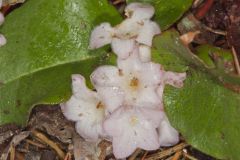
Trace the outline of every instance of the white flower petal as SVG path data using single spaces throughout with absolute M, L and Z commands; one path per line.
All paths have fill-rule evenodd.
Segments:
M 156 108 L 160 107 L 162 103 L 161 101 L 162 101 L 159 97 L 156 90 L 156 87 L 145 87 L 147 88 L 142 88 L 139 92 L 136 102 L 137 105 L 145 107 Z
M 130 137 L 126 136 L 122 136 L 118 138 L 114 138 L 112 143 L 113 147 L 113 152 L 114 156 L 118 159 L 123 159 L 131 155 L 136 149 L 137 148 L 136 143 L 132 143 L 132 142 L 128 140 L 132 138 Z M 124 144 L 125 145 L 120 145 L 120 144 Z
M 134 39 L 130 39 L 124 40 L 126 39 L 113 38 L 111 45 L 112 47 L 113 52 L 120 58 L 125 59 L 128 57 L 129 57 L 129 56 L 133 50 L 135 46 L 135 42 Z
M 139 78 L 142 83 L 147 86 L 159 85 L 162 80 L 164 72 L 164 71 L 161 65 L 156 63 L 150 62 L 148 63 L 143 63 L 141 67 L 141 72 L 139 74 Z
M 121 81 L 121 70 L 114 66 L 109 66 L 105 65 L 107 66 L 102 66 L 97 68 L 90 76 L 92 84 L 93 84 L 96 88 L 104 86 L 108 87 L 113 86 L 119 86 Z
M 91 90 L 87 88 L 86 84 L 85 79 L 84 77 L 78 74 L 73 74 L 72 77 L 72 91 L 74 96 L 79 99 L 82 99 L 86 101 L 93 99 L 94 96 L 96 99 L 96 93 Z
M 164 81 L 165 83 L 173 86 L 179 88 L 183 87 L 183 82 L 186 78 L 186 73 L 179 73 L 173 72 L 167 71 L 169 72 L 165 72 L 164 75 Z
M 123 59 L 118 58 L 117 60 L 117 64 L 118 68 L 122 70 L 125 73 L 129 73 L 133 74 L 131 73 L 136 70 L 140 70 L 142 66 L 142 63 L 139 58 L 139 52 L 138 48 L 135 48 L 133 51 L 133 52 L 128 58 L 123 60 Z
M 159 145 L 157 133 L 156 128 L 160 124 L 162 117 L 162 111 L 155 109 L 149 109 L 143 108 L 136 106 L 137 107 L 127 106 L 122 106 L 111 114 L 109 118 L 105 120 L 103 125 L 105 132 L 113 138 L 113 146 L 114 154 L 122 158 L 129 156 L 137 147 L 147 150 L 153 150 L 158 149 Z M 125 146 L 129 146 L 126 149 Z
M 71 103 L 68 103 L 66 107 L 65 105 L 65 110 L 64 114 L 66 117 L 66 111 L 67 109 L 69 114 L 70 110 L 73 114 L 71 115 L 78 115 L 79 117 L 80 118 L 75 120 L 77 120 L 76 129 L 78 133 L 86 139 L 90 141 L 96 141 L 100 135 L 103 135 L 102 123 L 104 118 L 105 110 L 99 106 L 100 102 L 93 99 L 93 101 L 91 102 L 79 101 L 78 106 L 71 106 Z M 74 108 L 78 107 L 78 109 L 74 110 Z M 67 116 L 72 116 L 70 115 L 69 115 Z M 75 114 L 74 112 L 75 110 Z
M 65 117 L 69 120 L 73 121 L 77 121 L 81 120 L 82 117 L 81 114 L 83 111 L 83 109 L 81 108 L 79 103 L 81 103 L 80 101 L 73 96 L 72 96 L 68 102 L 60 104 L 62 111 Z
M 149 107 L 145 107 L 147 108 L 142 108 L 143 112 L 142 110 L 143 117 L 145 117 L 145 119 L 149 121 L 153 126 L 154 127 L 156 128 L 159 127 L 159 126 L 161 122 L 164 118 L 164 112 L 162 108 L 149 109 L 151 108 Z
M 120 109 L 120 108 L 116 110 L 115 110 L 113 114 L 109 115 L 105 121 L 104 120 L 103 126 L 104 130 L 106 133 L 111 133 L 112 138 L 113 137 L 118 137 L 123 134 L 124 131 L 122 129 L 121 124 L 118 128 L 117 125 L 121 123 L 120 120 L 121 122 L 122 115 L 124 112 L 125 111 Z M 107 134 L 109 135 L 111 135 L 109 134 Z
M 159 136 L 159 141 L 161 146 L 166 146 L 164 147 L 171 146 L 172 146 L 178 143 L 179 141 L 179 135 L 177 131 L 171 126 L 167 117 L 165 116 L 164 120 L 163 120 L 158 128 Z
M 107 44 L 111 43 L 112 39 L 113 29 L 109 23 L 103 23 L 101 24 L 95 28 L 94 29 L 91 34 L 90 41 L 89 49 L 94 49 L 99 48 Z
M 86 128 L 88 123 L 90 127 L 91 126 L 94 127 L 102 123 L 104 116 L 104 108 L 98 108 L 99 101 L 93 98 L 92 101 L 87 101 L 76 99 L 73 95 L 70 100 L 68 102 L 61 104 L 61 108 L 64 115 L 67 119 L 74 121 L 83 122 L 78 124 L 82 124 L 84 126 L 80 126 L 83 128 L 83 131 L 85 126 Z M 91 135 L 89 135 L 89 138 L 91 138 Z
M 84 111 L 89 108 L 96 108 L 96 106 L 99 102 L 98 97 L 97 99 L 96 93 L 90 90 L 86 87 L 85 78 L 82 76 L 77 74 L 73 74 L 75 75 L 72 75 L 72 85 L 73 95 L 70 99 L 70 100 L 65 103 L 62 103 L 61 106 L 63 113 L 66 117 L 70 120 L 76 121 L 81 120 L 82 116 L 81 116 Z
M 75 126 L 77 133 L 79 133 L 85 140 L 90 141 L 97 142 L 97 140 L 98 140 L 100 136 L 104 135 L 103 128 L 102 129 L 102 124 L 100 123 L 94 123 L 90 120 L 89 122 L 87 119 L 83 119 L 85 120 L 79 121 L 75 124 Z
M 125 15 L 129 18 L 130 18 L 138 20 L 149 19 L 153 16 L 155 11 L 153 7 L 154 6 L 148 5 L 150 4 L 136 3 L 132 3 L 128 5 L 125 9 Z
M 0 12 L 0 25 L 2 25 L 3 24 L 5 19 L 3 13 Z
M 6 38 L 1 34 L 0 35 L 0 47 L 5 45 L 7 42 Z
M 136 38 L 139 33 L 139 31 L 142 27 L 142 24 L 132 19 L 125 19 L 123 22 L 118 25 L 114 27 L 114 37 L 122 39 L 131 39 Z
M 151 127 L 147 128 L 150 130 L 145 130 L 141 132 L 140 131 L 139 139 L 143 139 L 140 141 L 139 142 L 138 147 L 143 149 L 146 150 L 155 150 L 159 148 L 160 146 L 159 141 L 155 140 L 158 139 L 158 135 L 156 131 L 151 129 Z
M 124 92 L 118 87 L 98 87 L 97 89 L 96 87 L 98 94 L 99 92 L 99 96 L 105 107 L 106 111 L 107 112 L 111 113 L 123 104 L 124 100 Z
M 144 21 L 144 25 L 143 26 L 139 32 L 139 34 L 136 40 L 138 42 L 141 44 L 143 44 L 147 45 L 151 47 L 152 46 L 152 42 L 154 35 L 160 34 L 161 32 L 159 27 L 158 24 L 149 20 L 145 20 L 147 21 Z
M 99 136 L 103 136 L 105 135 L 102 128 L 102 124 L 104 117 L 104 109 L 102 108 L 98 108 L 95 106 L 99 105 L 95 102 L 88 102 L 79 100 L 74 97 L 72 97 L 69 101 L 63 104 L 61 104 L 61 108 L 63 113 L 66 118 L 73 121 L 77 121 L 76 128 L 77 131 L 81 136 L 90 141 L 95 141 L 97 140 Z
M 66 118 L 73 121 L 77 121 L 76 128 L 79 134 L 83 136 L 85 138 L 92 141 L 96 141 L 98 138 L 102 133 L 102 124 L 104 117 L 105 111 L 103 107 L 102 108 L 101 103 L 95 92 L 92 91 L 87 88 L 85 82 L 85 78 L 80 75 L 72 75 L 72 85 L 73 95 L 70 99 L 70 100 L 66 102 L 61 104 L 61 108 L 63 113 Z
M 163 94 L 165 86 L 164 82 L 163 84 L 162 82 L 157 89 L 157 93 L 160 100 L 161 99 L 162 102 L 163 100 Z M 163 101 L 162 104 L 163 106 Z
M 151 48 L 149 46 L 143 45 L 139 45 L 139 56 L 141 61 L 143 62 L 147 62 L 151 61 Z

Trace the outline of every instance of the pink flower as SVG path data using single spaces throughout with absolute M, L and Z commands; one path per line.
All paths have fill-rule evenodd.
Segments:
M 155 35 L 160 33 L 160 28 L 156 23 L 150 20 L 154 13 L 154 8 L 148 4 L 132 3 L 125 8 L 125 12 L 127 19 L 117 26 L 113 27 L 108 23 L 102 23 L 94 29 L 91 35 L 89 48 L 93 49 L 101 47 L 107 44 L 111 44 L 112 49 L 118 57 L 117 62 L 117 66 L 113 66 L 107 65 L 98 67 L 91 75 L 90 79 L 96 90 L 96 92 L 90 90 L 86 87 L 85 80 L 81 75 L 72 75 L 73 95 L 69 101 L 60 105 L 64 114 L 68 119 L 76 122 L 76 130 L 81 136 L 88 140 L 97 141 L 99 137 L 106 137 L 112 141 L 113 145 L 113 151 L 116 158 L 125 158 L 132 154 L 136 148 L 141 148 L 147 150 L 155 150 L 162 146 L 168 146 L 176 144 L 179 140 L 178 133 L 170 124 L 167 117 L 164 112 L 163 105 L 163 93 L 165 85 L 171 85 L 178 88 L 182 87 L 187 73 L 177 73 L 169 71 L 165 71 L 161 65 L 156 63 L 151 62 L 151 52 L 152 40 Z
M 141 148 L 147 150 L 157 150 L 160 146 L 156 129 L 160 124 L 162 117 L 163 119 L 163 114 L 162 110 L 158 109 L 144 108 L 137 106 L 123 106 L 113 112 L 109 118 L 104 121 L 104 129 L 106 133 L 112 137 L 113 149 L 114 154 L 116 158 L 125 158 L 134 152 L 135 148 Z
M 87 140 L 92 141 L 97 141 L 99 137 L 100 136 L 104 135 L 102 127 L 102 123 L 104 118 L 104 107 L 98 97 L 96 92 L 94 92 L 90 90 L 86 87 L 85 80 L 81 75 L 73 75 L 72 78 L 72 86 L 73 94 L 69 101 L 66 102 L 61 104 L 61 108 L 64 115 L 67 119 L 71 120 L 76 122 L 76 129 L 79 134 Z
M 126 5 L 125 11 L 125 15 L 129 18 L 130 18 L 138 20 L 144 20 L 151 19 L 153 16 L 155 11 L 153 6 L 152 6 L 148 4 L 139 3 L 135 2 L 136 3 L 130 3 L 127 7 Z
M 138 3 L 131 3 L 126 7 L 125 11 L 128 18 L 118 25 L 113 27 L 108 23 L 103 23 L 96 27 L 92 32 L 90 39 L 90 43 L 89 48 L 94 49 L 98 48 L 110 43 L 113 51 L 119 58 L 124 59 L 128 58 L 133 51 L 136 45 L 142 47 L 139 52 L 140 52 L 140 59 L 145 62 L 150 61 L 151 59 L 151 49 L 153 36 L 161 32 L 159 26 L 154 22 L 150 20 L 154 13 L 154 8 L 150 5 Z
M 119 107 L 123 105 L 130 105 L 143 107 L 147 106 L 151 108 L 158 108 L 161 104 L 161 100 L 157 93 L 157 89 L 162 80 L 163 76 L 163 71 L 161 65 L 154 63 L 150 62 L 144 63 L 139 60 L 138 55 L 138 49 L 135 49 L 134 51 L 128 59 L 124 60 L 118 59 L 118 67 L 112 66 L 102 66 L 98 68 L 92 73 L 91 78 L 92 83 L 96 89 L 102 101 L 105 106 L 107 111 L 111 113 L 112 112 Z
M 159 136 L 159 140 L 160 146 L 166 146 L 164 147 L 172 146 L 178 143 L 179 141 L 179 134 L 177 130 L 172 127 L 166 115 L 164 113 L 164 116 L 158 128 L 157 128 Z
M 0 34 L 0 47 L 5 45 L 7 42 L 6 37 L 5 39 L 4 35 Z

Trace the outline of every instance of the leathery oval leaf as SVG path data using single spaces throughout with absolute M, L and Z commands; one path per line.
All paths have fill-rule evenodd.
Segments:
M 219 159 L 240 159 L 240 156 L 238 152 L 240 146 L 239 142 L 240 136 L 240 116 L 239 118 L 240 110 L 240 94 L 226 88 L 218 80 L 212 72 L 208 72 L 206 68 L 192 56 L 192 53 L 180 42 L 178 33 L 175 31 L 167 31 L 154 39 L 154 50 L 160 54 L 159 58 L 169 57 L 161 61 L 164 67 L 172 70 L 181 71 L 185 70 L 187 73 L 187 78 L 184 83 L 184 87 L 180 89 L 172 88 L 174 87 L 167 86 L 164 92 L 164 104 L 171 123 L 174 127 L 178 129 L 189 144 L 198 149 Z M 169 64 L 173 64 L 170 68 Z
M 109 21 L 114 25 L 118 24 L 121 20 L 119 13 L 109 4 L 107 0 L 93 0 L 89 1 L 83 0 L 28 0 L 19 8 L 15 10 L 8 15 L 4 24 L 0 30 L 5 36 L 7 40 L 7 44 L 0 48 L 0 111 L 0 124 L 12 123 L 23 124 L 27 121 L 29 111 L 34 104 L 45 103 L 58 103 L 67 99 L 71 92 L 71 74 L 80 73 L 87 77 L 101 62 L 105 64 L 109 49 L 109 45 L 99 50 L 89 51 L 88 47 L 90 32 L 94 27 L 102 22 Z

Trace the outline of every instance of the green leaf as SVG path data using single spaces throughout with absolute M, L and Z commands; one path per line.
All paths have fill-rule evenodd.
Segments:
M 197 61 L 193 55 L 188 49 L 183 46 L 179 40 L 178 35 L 175 31 L 168 31 L 159 36 L 154 39 L 154 46 L 160 55 L 169 54 L 170 59 L 164 62 L 163 65 L 169 67 L 167 64 L 181 60 L 181 65 L 178 65 L 177 70 L 184 70 L 184 64 L 188 66 L 187 73 L 187 77 L 183 88 L 179 89 L 169 86 L 167 86 L 164 92 L 164 102 L 166 110 L 172 125 L 179 130 L 186 140 L 194 147 L 206 153 L 221 159 L 231 159 L 233 160 L 240 159 L 239 151 L 240 145 L 239 141 L 240 139 L 240 116 L 239 118 L 240 110 L 240 95 L 225 88 L 216 80 L 215 76 L 208 72 L 201 63 L 201 61 Z M 175 70 L 177 69 L 173 66 L 169 70 Z
M 220 58 L 222 58 L 224 61 L 229 62 L 233 62 L 233 59 L 232 54 L 230 50 L 226 50 L 216 47 L 206 44 L 207 45 L 201 45 L 196 48 L 196 53 L 199 58 L 203 60 L 205 64 L 212 68 L 216 67 L 215 66 L 215 64 L 212 58 L 210 57 L 214 54 Z
M 154 20 L 159 23 L 162 30 L 165 30 L 175 23 L 187 10 L 191 7 L 193 0 L 127 0 L 128 3 L 135 2 L 141 2 L 148 3 L 152 4 L 155 8 L 155 13 Z
M 225 84 L 229 84 L 238 86 L 239 88 L 240 86 L 240 77 L 235 74 L 229 74 L 224 71 L 224 70 L 217 68 L 212 68 L 208 66 L 204 63 L 204 61 L 194 54 L 187 48 L 183 46 L 179 39 L 179 35 L 174 31 L 172 32 L 168 32 L 164 35 L 168 34 L 167 35 L 164 40 L 161 42 L 165 49 L 166 51 L 175 53 L 173 52 L 179 53 L 179 57 L 180 55 L 185 61 L 185 63 L 192 65 L 192 64 L 196 67 L 197 67 L 203 71 L 207 72 L 213 76 L 216 80 L 220 81 Z
M 106 63 L 106 58 L 109 48 L 108 46 L 99 50 L 91 51 L 88 50 L 89 36 L 93 27 L 104 21 L 111 21 L 112 25 L 119 23 L 121 18 L 117 11 L 105 0 L 93 0 L 89 1 L 83 0 L 28 0 L 24 5 L 7 16 L 1 31 L 6 37 L 8 41 L 6 45 L 0 48 L 0 111 L 0 125 L 7 123 L 11 123 L 24 124 L 27 120 L 29 111 L 33 105 L 41 103 L 58 103 L 65 100 L 71 94 L 71 74 L 80 73 L 86 77 L 101 63 Z

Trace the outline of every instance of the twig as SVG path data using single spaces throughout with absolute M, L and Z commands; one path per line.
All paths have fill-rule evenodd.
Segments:
M 39 138 L 40 140 L 48 145 L 55 150 L 58 155 L 61 159 L 64 159 L 65 158 L 65 154 L 60 148 L 57 144 L 48 138 L 43 134 L 35 130 L 33 130 L 32 133 L 35 137 Z
M 173 147 L 162 151 L 148 156 L 145 160 L 155 160 L 163 158 L 167 156 L 169 156 L 178 151 L 179 151 L 188 146 L 189 145 L 185 143 L 181 143 Z
M 29 139 L 26 139 L 26 142 L 29 144 L 36 146 L 40 148 L 46 148 L 46 146 L 44 146 L 44 145 L 33 141 Z
M 15 146 L 13 145 L 11 145 L 10 150 L 10 160 L 15 160 L 15 152 L 16 154 Z
M 225 31 L 219 30 L 215 30 L 205 25 L 203 25 L 203 29 L 204 28 L 209 31 L 216 34 L 226 36 L 227 34 L 227 32 Z
M 196 8 L 204 1 L 202 0 L 195 0 L 193 3 L 192 7 L 195 8 Z
M 111 146 L 111 143 L 105 140 L 101 141 L 98 145 L 98 147 L 99 147 L 101 151 L 99 156 L 98 159 L 100 160 L 104 160 L 106 158 L 107 154 L 107 148 Z
M 112 3 L 115 5 L 125 2 L 125 0 L 116 0 Z
M 234 60 L 234 64 L 238 75 L 240 75 L 240 66 L 237 55 L 235 48 L 232 46 L 232 52 Z
M 176 152 L 174 155 L 167 158 L 164 160 L 179 160 L 180 159 L 182 155 L 182 151 L 178 151 L 180 152 Z
M 7 160 L 9 153 L 10 155 L 10 160 L 12 156 L 12 160 L 15 156 L 15 147 L 23 140 L 28 137 L 30 132 L 28 131 L 24 131 L 14 136 L 9 144 L 5 150 L 3 150 L 2 154 L 0 156 L 0 160 Z
M 173 156 L 171 160 L 179 160 L 182 155 L 182 151 L 177 151 L 179 152 L 176 152 L 174 156 Z
M 21 153 L 25 153 L 25 154 L 29 152 L 29 150 L 24 148 L 18 148 L 17 151 Z
M 214 2 L 214 0 L 206 0 L 206 2 L 201 6 L 203 7 L 200 7 L 198 11 L 197 11 L 195 15 L 197 19 L 202 19 L 206 14 L 209 10 L 213 4 Z
M 183 152 L 184 157 L 185 157 L 190 160 L 199 160 L 194 157 L 185 152 Z
M 148 151 L 145 151 L 145 152 L 142 158 L 141 159 L 141 160 L 145 160 L 146 157 L 148 153 Z
M 188 32 L 180 36 L 180 40 L 184 43 L 183 44 L 187 46 L 193 41 L 196 36 L 196 35 L 200 34 L 200 31 L 193 31 L 195 32 L 189 31 L 191 32 Z
M 65 157 L 64 160 L 71 160 L 72 158 L 72 154 L 69 152 L 68 152 Z
M 138 148 L 137 148 L 134 153 L 130 156 L 128 160 L 135 160 L 137 156 L 141 153 L 142 150 Z

